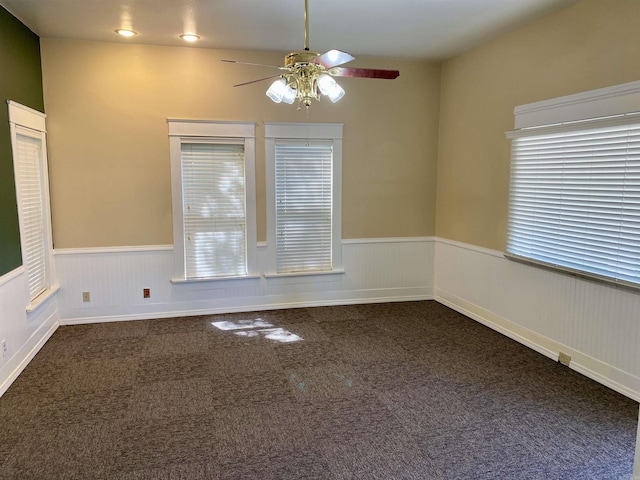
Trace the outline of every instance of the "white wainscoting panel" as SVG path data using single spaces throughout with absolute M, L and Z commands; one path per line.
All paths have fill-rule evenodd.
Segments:
M 100 249 L 59 249 L 54 256 L 58 279 L 61 287 L 58 297 L 61 323 L 68 324 L 204 314 L 236 311 L 323 305 L 433 299 L 433 273 L 434 239 L 430 237 L 418 238 L 344 240 L 342 253 L 344 273 L 327 275 L 286 276 L 220 280 L 201 282 L 172 283 L 172 246 L 131 247 Z M 262 243 L 258 249 L 259 265 L 265 265 L 266 246 Z M 143 288 L 150 288 L 150 299 L 143 299 Z M 90 292 L 90 302 L 83 302 L 83 292 Z
M 36 311 L 30 314 L 26 313 L 26 307 L 30 304 L 29 299 L 26 274 L 23 268 L 19 268 L 0 277 L 0 345 L 2 341 L 6 341 L 7 351 L 5 355 L 0 347 L 0 396 L 4 393 L 49 338 L 55 331 L 58 325 L 57 300 L 55 294 L 43 302 Z
M 640 292 L 616 287 L 541 268 L 506 260 L 501 253 L 443 239 L 436 239 L 435 256 L 435 299 L 520 342 L 555 360 L 561 351 L 572 356 L 570 367 L 640 402 Z

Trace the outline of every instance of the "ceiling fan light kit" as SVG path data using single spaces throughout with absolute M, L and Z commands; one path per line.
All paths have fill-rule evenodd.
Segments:
M 266 91 L 266 95 L 274 102 L 292 104 L 296 99 L 308 109 L 313 100 L 320 100 L 322 96 L 326 96 L 331 102 L 336 103 L 346 94 L 344 90 L 332 77 L 351 77 L 389 79 L 396 79 L 400 73 L 396 70 L 386 70 L 338 67 L 356 58 L 349 54 L 335 49 L 322 54 L 309 50 L 308 5 L 308 0 L 305 0 L 305 49 L 301 51 L 294 51 L 285 56 L 284 66 L 263 65 L 229 60 L 222 60 L 226 62 L 275 68 L 285 71 L 285 73 L 235 85 L 234 87 L 246 85 L 270 79 L 277 78 Z

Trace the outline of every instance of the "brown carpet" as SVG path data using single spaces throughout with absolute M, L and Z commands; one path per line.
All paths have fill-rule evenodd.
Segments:
M 433 301 L 326 307 L 61 327 L 0 400 L 0 479 L 370 479 L 627 479 L 631 477 L 638 412 L 638 404 Z

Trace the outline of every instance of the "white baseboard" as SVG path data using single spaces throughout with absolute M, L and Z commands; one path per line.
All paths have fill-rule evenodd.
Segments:
M 484 309 L 452 294 L 436 289 L 435 296 L 435 300 L 444 305 L 522 344 L 555 361 L 558 361 L 558 353 L 553 348 L 554 342 L 539 335 L 532 331 L 525 329 L 506 319 L 499 317 Z
M 60 325 L 71 325 L 152 319 L 188 316 L 209 315 L 228 313 L 284 309 L 340 305 L 349 305 L 379 303 L 434 300 L 431 289 L 424 289 L 424 293 L 418 294 L 397 295 L 388 294 L 375 297 L 369 297 L 363 296 L 356 298 L 333 300 L 299 301 L 293 301 L 278 303 L 266 303 L 228 307 L 167 311 L 156 313 L 147 313 L 101 316 L 94 316 L 60 319 Z
M 558 361 L 560 351 L 571 356 L 570 368 L 601 384 L 606 386 L 630 398 L 640 402 L 640 379 L 618 369 L 612 367 L 590 356 L 582 354 L 567 346 L 522 327 L 506 319 L 499 317 L 476 305 L 472 304 L 445 292 L 436 289 L 435 300 L 444 305 L 514 340 L 553 360 Z M 612 380 L 613 376 L 623 379 L 622 383 Z M 610 371 L 608 376 L 601 374 L 602 371 Z M 638 386 L 638 388 L 629 387 L 629 385 Z
M 60 323 L 56 320 L 57 312 L 53 312 L 31 336 L 28 340 L 7 363 L 0 372 L 0 396 L 2 396 L 40 350 L 48 340 L 55 332 Z
M 640 325 L 637 320 L 640 313 L 640 295 L 555 272 L 509 261 L 497 252 L 451 241 L 437 239 L 435 261 L 435 300 L 556 361 L 561 351 L 571 356 L 570 368 L 636 401 L 640 401 L 640 366 L 637 361 L 639 349 Z

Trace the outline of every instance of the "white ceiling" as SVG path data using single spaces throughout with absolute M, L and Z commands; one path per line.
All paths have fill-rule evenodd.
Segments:
M 304 0 L 0 0 L 1 4 L 41 37 L 56 37 L 115 42 L 184 46 L 178 35 L 190 31 L 202 36 L 198 47 L 228 49 L 271 50 L 285 53 L 304 48 Z M 310 48 L 320 52 L 335 48 L 357 55 L 412 58 L 434 60 L 446 58 L 463 51 L 478 43 L 552 11 L 574 3 L 578 0 L 310 0 Z M 124 39 L 114 33 L 115 28 L 131 28 L 139 33 L 135 38 Z

